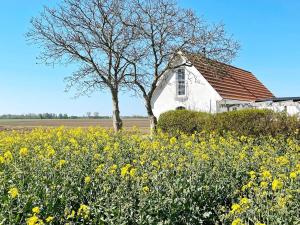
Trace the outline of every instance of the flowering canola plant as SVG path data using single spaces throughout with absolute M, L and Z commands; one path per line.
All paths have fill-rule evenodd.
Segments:
M 26 224 L 30 225 L 45 224 L 246 224 L 300 224 L 300 217 L 300 141 L 294 137 L 244 137 L 228 133 L 221 136 L 213 133 L 200 133 L 189 136 L 182 134 L 175 138 L 159 132 L 153 136 L 143 135 L 138 132 L 121 132 L 115 135 L 112 131 L 99 128 L 79 129 L 67 129 L 61 128 L 35 129 L 31 131 L 20 131 L 0 132 L 0 224 Z

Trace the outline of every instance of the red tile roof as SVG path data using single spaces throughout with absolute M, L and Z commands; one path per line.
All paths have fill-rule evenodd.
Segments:
M 225 64 L 215 61 L 202 58 L 196 55 L 188 55 L 187 57 L 190 62 L 194 65 L 203 76 L 210 84 L 220 95 L 223 99 L 229 99 L 249 101 L 254 101 L 260 99 L 272 98 L 274 95 L 250 72 Z

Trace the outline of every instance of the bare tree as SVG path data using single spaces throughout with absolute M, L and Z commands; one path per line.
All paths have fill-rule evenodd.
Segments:
M 222 24 L 209 26 L 205 21 L 196 16 L 194 12 L 188 9 L 183 9 L 177 6 L 176 1 L 168 0 L 131 0 L 131 6 L 130 19 L 124 20 L 125 25 L 135 28 L 139 33 L 139 38 L 134 46 L 134 52 L 142 53 L 137 61 L 130 61 L 134 66 L 134 72 L 131 78 L 131 82 L 134 83 L 136 91 L 141 94 L 144 99 L 146 108 L 150 121 L 151 128 L 155 129 L 158 119 L 154 116 L 151 104 L 154 92 L 158 86 L 160 80 L 166 72 L 184 65 L 191 66 L 187 61 L 180 64 L 174 62 L 178 52 L 195 53 L 204 60 L 207 58 L 215 59 L 221 62 L 229 62 L 236 55 L 239 45 L 232 37 L 227 35 Z
M 122 121 L 120 117 L 119 100 L 118 96 L 120 91 L 124 86 L 124 77 L 128 72 L 130 63 L 127 59 L 132 57 L 124 57 L 123 54 L 131 55 L 129 50 L 135 35 L 134 29 L 128 26 L 119 19 L 122 18 L 124 22 L 129 14 L 125 9 L 125 1 L 121 0 L 64 0 L 55 8 L 51 8 L 45 7 L 42 13 L 37 17 L 32 19 L 32 29 L 27 33 L 27 37 L 30 42 L 38 45 L 43 49 L 39 58 L 43 62 L 47 64 L 64 63 L 68 64 L 74 63 L 80 68 L 70 76 L 65 79 L 68 81 L 68 88 L 77 87 L 78 95 L 87 94 L 97 90 L 110 90 L 113 104 L 113 126 L 117 132 L 122 126 Z
M 99 114 L 100 116 L 99 112 L 94 112 L 93 114 L 94 118 L 99 118 Z
M 91 116 L 91 112 L 87 112 L 86 114 L 87 118 L 90 118 Z

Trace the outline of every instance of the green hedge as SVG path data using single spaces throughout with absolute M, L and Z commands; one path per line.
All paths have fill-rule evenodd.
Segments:
M 211 120 L 212 115 L 208 113 L 200 112 L 185 110 L 172 110 L 174 111 L 169 111 L 164 113 L 160 115 L 158 122 L 158 128 L 159 128 L 163 131 L 168 133 L 172 135 L 175 135 L 181 132 L 190 134 L 204 129 L 207 127 L 207 123 Z
M 173 135 L 179 132 L 190 134 L 195 132 L 207 131 L 214 131 L 220 133 L 229 131 L 234 132 L 240 135 L 251 135 L 255 136 L 264 135 L 270 135 L 274 136 L 282 134 L 283 135 L 292 135 L 300 129 L 300 121 L 298 117 L 294 116 L 289 116 L 285 113 L 278 113 L 271 110 L 261 109 L 245 109 L 243 110 L 233 111 L 215 114 L 213 115 L 207 113 L 184 110 L 180 110 L 170 111 L 162 114 L 159 119 L 158 126 L 162 131 L 169 133 Z
M 296 129 L 300 127 L 300 123 L 297 117 L 289 116 L 285 113 L 278 113 L 271 110 L 261 109 L 246 109 L 242 110 L 227 112 L 214 115 L 213 125 L 212 129 L 219 132 L 228 131 L 233 131 L 241 135 L 253 135 L 257 136 L 262 135 L 271 135 L 275 136 L 280 134 L 289 135 L 296 131 Z

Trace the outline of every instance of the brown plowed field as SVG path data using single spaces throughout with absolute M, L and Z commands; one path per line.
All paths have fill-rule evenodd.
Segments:
M 26 129 L 30 129 L 38 127 L 57 127 L 61 126 L 70 127 L 81 127 L 86 128 L 84 127 L 99 126 L 105 128 L 112 128 L 112 120 L 110 119 L 63 119 L 59 120 L 53 119 L 52 120 L 46 119 L 41 120 L 37 119 L 21 119 L 23 120 L 15 119 L 10 120 L 0 120 L 0 130 L 13 130 Z M 124 128 L 129 129 L 135 127 L 139 128 L 142 131 L 149 131 L 149 119 L 123 119 Z

